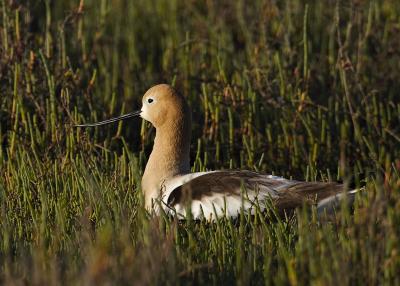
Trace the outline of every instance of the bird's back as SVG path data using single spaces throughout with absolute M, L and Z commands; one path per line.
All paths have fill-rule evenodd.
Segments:
M 204 217 L 208 219 L 220 216 L 236 217 L 243 210 L 245 213 L 250 212 L 254 212 L 256 208 L 264 209 L 269 205 L 265 202 L 270 199 L 276 208 L 281 212 L 290 211 L 304 204 L 316 204 L 320 201 L 338 194 L 344 191 L 343 185 L 335 183 L 313 182 L 304 182 L 287 179 L 275 176 L 248 171 L 216 171 L 196 174 L 196 173 L 190 175 L 194 178 L 186 182 L 182 180 L 182 184 L 176 184 L 166 192 L 163 200 L 169 211 L 174 212 L 184 217 L 189 208 L 194 218 L 200 218 Z

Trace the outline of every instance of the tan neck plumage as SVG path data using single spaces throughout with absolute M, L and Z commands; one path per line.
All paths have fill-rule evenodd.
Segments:
M 153 200 L 159 198 L 163 190 L 163 185 L 167 179 L 171 178 L 177 175 L 185 174 L 190 172 L 190 153 L 191 125 L 191 119 L 188 112 L 184 112 L 182 115 L 168 122 L 157 128 L 152 152 L 146 166 L 142 179 L 142 190 L 144 193 L 146 207 L 151 208 Z

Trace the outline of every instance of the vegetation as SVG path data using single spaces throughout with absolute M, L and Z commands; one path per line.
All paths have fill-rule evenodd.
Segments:
M 263 0 L 248 1 L 108 0 L 32 1 L 0 0 L 0 284 L 20 285 L 95 284 L 215 284 L 338 285 L 400 285 L 400 2 L 396 0 L 353 0 L 349 1 Z M 225 219 L 213 224 L 205 222 L 179 222 L 173 218 L 149 216 L 142 207 L 140 188 L 141 175 L 151 148 L 154 129 L 137 119 L 91 130 L 73 129 L 72 124 L 109 118 L 139 108 L 141 97 L 148 88 L 159 82 L 173 83 L 188 99 L 193 109 L 193 130 L 192 153 L 193 171 L 226 168 L 250 169 L 302 180 L 340 181 L 353 186 L 366 186 L 358 197 L 352 214 L 344 208 L 332 222 L 317 222 L 314 209 L 298 210 L 296 217 L 276 218 L 273 210 L 253 217 L 242 216 L 237 222 Z

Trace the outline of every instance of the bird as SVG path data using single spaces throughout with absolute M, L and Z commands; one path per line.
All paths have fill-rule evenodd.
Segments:
M 152 124 L 156 130 L 153 147 L 145 168 L 141 182 L 145 208 L 151 212 L 157 214 L 164 212 L 182 219 L 189 217 L 196 220 L 204 219 L 213 221 L 221 217 L 237 218 L 241 213 L 254 214 L 257 210 L 265 211 L 273 205 L 280 213 L 286 213 L 304 205 L 316 205 L 318 214 L 327 213 L 331 214 L 344 200 L 351 203 L 359 190 L 348 191 L 344 185 L 336 182 L 308 182 L 288 179 L 281 177 L 248 170 L 216 170 L 200 172 L 191 172 L 190 163 L 191 121 L 191 110 L 184 96 L 169 84 L 159 84 L 150 88 L 143 96 L 141 109 L 124 115 L 95 123 L 83 124 L 78 124 L 74 127 L 93 127 L 103 125 L 138 116 Z

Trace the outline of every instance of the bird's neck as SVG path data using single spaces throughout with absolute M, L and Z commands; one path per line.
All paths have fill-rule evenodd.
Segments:
M 185 174 L 190 172 L 190 154 L 191 126 L 190 118 L 183 118 L 167 123 L 156 129 L 156 135 L 152 151 L 146 166 L 142 179 L 142 189 L 144 194 L 146 208 L 151 208 L 153 201 L 161 196 L 165 188 L 165 183 L 171 178 L 175 176 Z

